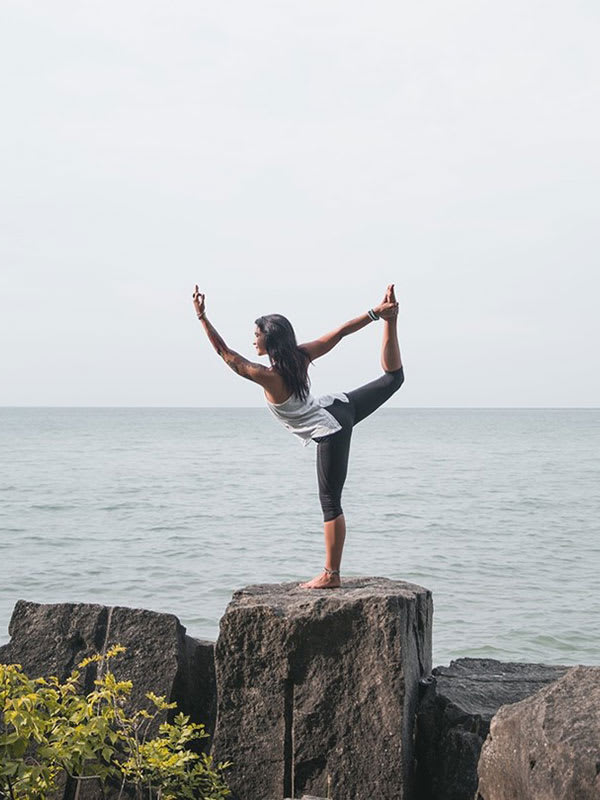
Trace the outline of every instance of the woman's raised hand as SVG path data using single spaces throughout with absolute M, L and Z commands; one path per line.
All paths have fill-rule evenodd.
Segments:
M 195 289 L 193 293 L 193 301 L 196 312 L 198 316 L 204 314 L 205 310 L 205 295 L 199 292 L 199 288 L 198 285 L 195 285 Z

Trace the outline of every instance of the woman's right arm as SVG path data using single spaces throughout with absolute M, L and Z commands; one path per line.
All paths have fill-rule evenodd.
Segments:
M 321 337 L 316 340 L 299 345 L 299 348 L 307 353 L 312 360 L 324 355 L 339 343 L 343 337 L 360 329 L 370 323 L 371 319 L 367 313 L 349 321 Z
M 309 356 L 311 361 L 327 353 L 340 342 L 342 338 L 361 329 L 373 321 L 366 311 L 365 313 L 347 322 L 316 340 L 298 345 L 300 349 L 304 350 Z M 375 306 L 373 310 L 378 314 L 393 304 L 383 303 L 378 306 Z

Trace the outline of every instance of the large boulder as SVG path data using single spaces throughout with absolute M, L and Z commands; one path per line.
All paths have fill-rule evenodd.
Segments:
M 82 659 L 95 653 L 104 653 L 112 644 L 121 643 L 127 650 L 104 664 L 87 666 L 81 677 L 85 691 L 92 691 L 99 671 L 109 669 L 120 679 L 132 680 L 133 688 L 129 704 L 132 709 L 149 705 L 145 695 L 148 690 L 177 702 L 179 707 L 195 721 L 204 722 L 210 731 L 214 726 L 215 700 L 213 643 L 194 639 L 186 635 L 186 630 L 175 615 L 125 607 L 67 603 L 55 604 L 41 604 L 20 600 L 16 603 L 9 625 L 10 642 L 0 648 L 0 663 L 20 663 L 30 678 L 55 674 L 63 681 Z M 157 730 L 163 716 L 155 721 L 153 731 Z
M 570 670 L 558 681 L 519 703 L 501 708 L 491 722 L 490 733 L 483 747 L 479 763 L 478 800 L 598 800 L 600 796 L 600 667 L 588 667 L 578 666 Z
M 432 680 L 427 681 L 419 707 L 417 726 L 417 774 L 420 800 L 473 800 L 477 789 L 477 766 L 482 746 L 489 732 L 491 720 L 502 705 L 515 703 L 533 694 L 565 674 L 567 667 L 525 663 L 506 663 L 491 659 L 462 658 L 451 662 L 450 666 L 435 667 Z
M 82 671 L 80 678 L 85 692 L 92 691 L 98 674 L 109 669 L 120 680 L 131 680 L 134 686 L 125 711 L 153 707 L 145 696 L 148 691 L 165 696 L 169 702 L 177 702 L 179 708 L 159 714 L 149 730 L 149 736 L 155 735 L 161 722 L 169 720 L 180 710 L 189 715 L 192 721 L 204 723 L 209 734 L 213 732 L 216 703 L 214 664 L 214 644 L 187 636 L 185 628 L 174 615 L 146 610 L 90 604 L 41 604 L 19 600 L 15 606 L 9 626 L 10 642 L 0 648 L 0 663 L 19 663 L 30 678 L 57 675 L 62 682 L 85 657 L 98 653 L 105 653 L 110 646 L 119 643 L 127 647 L 126 651 L 107 662 L 93 663 Z M 73 793 L 73 781 L 67 781 L 62 796 L 67 800 Z M 95 789 L 86 786 L 79 799 L 95 797 Z M 208 740 L 204 740 L 204 750 L 210 746 Z
M 218 691 L 218 708 L 212 755 L 218 760 L 230 759 L 235 763 L 226 776 L 235 796 L 244 800 L 262 800 L 266 796 L 327 795 L 328 779 L 333 797 L 343 800 L 409 800 L 413 795 L 413 739 L 419 680 L 431 670 L 432 599 L 429 591 L 413 584 L 381 578 L 347 578 L 340 589 L 304 590 L 295 583 L 250 586 L 235 593 L 221 621 L 215 656 Z

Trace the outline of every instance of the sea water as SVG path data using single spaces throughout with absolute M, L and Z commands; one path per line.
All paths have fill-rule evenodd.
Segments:
M 88 602 L 146 608 L 176 614 L 193 637 L 216 639 L 219 621 L 234 590 L 249 584 L 307 580 L 320 572 L 324 562 L 322 519 L 318 499 L 313 446 L 305 448 L 270 416 L 266 408 L 1 408 L 0 413 L 0 643 L 7 642 L 9 617 L 18 598 L 42 603 Z M 348 527 L 341 576 L 380 576 L 413 582 L 432 590 L 434 601 L 434 665 L 465 655 L 566 664 L 600 664 L 600 410 L 498 409 L 401 409 L 384 407 L 355 427 L 343 503 Z

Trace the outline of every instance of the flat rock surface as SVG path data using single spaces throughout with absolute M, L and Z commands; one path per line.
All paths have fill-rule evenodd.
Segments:
M 340 589 L 305 590 L 296 583 L 251 585 L 235 593 L 222 619 L 215 655 L 218 692 L 218 709 L 213 754 L 219 760 L 230 759 L 236 762 L 227 776 L 235 796 L 245 800 L 263 800 L 264 796 L 303 795 L 325 796 L 329 778 L 335 799 L 370 800 L 375 797 L 403 800 L 412 796 L 414 722 L 420 677 L 430 672 L 432 604 L 430 591 L 413 584 L 381 578 L 347 578 Z
M 502 662 L 492 659 L 461 658 L 451 662 L 450 666 L 441 666 L 434 669 L 433 674 L 436 679 L 437 692 L 466 714 L 475 714 L 490 721 L 501 705 L 514 703 L 528 696 L 564 675 L 569 667 L 520 662 Z
M 434 681 L 426 690 L 419 706 L 417 733 L 418 780 L 420 796 L 424 800 L 473 800 L 477 787 L 477 766 L 483 742 L 488 734 L 491 720 L 502 705 L 515 703 L 533 694 L 565 674 L 567 667 L 515 662 L 502 662 L 492 659 L 463 658 L 451 662 L 449 666 L 436 667 L 433 671 Z
M 403 596 L 409 598 L 414 597 L 415 592 L 420 593 L 427 591 L 417 584 L 380 577 L 355 577 L 343 579 L 342 586 L 336 589 L 302 589 L 297 582 L 291 582 L 249 585 L 234 592 L 228 608 L 253 605 L 270 605 L 281 610 L 295 613 L 298 609 L 311 608 L 325 598 L 334 603 L 345 602 L 349 599 L 371 598 L 377 596 Z
M 501 708 L 492 720 L 489 735 L 482 749 L 478 770 L 479 774 L 478 800 L 598 800 L 600 796 L 600 667 L 579 666 L 569 670 L 560 679 L 520 702 Z

